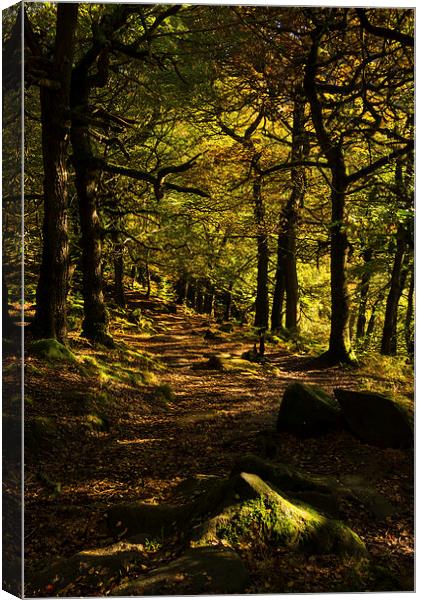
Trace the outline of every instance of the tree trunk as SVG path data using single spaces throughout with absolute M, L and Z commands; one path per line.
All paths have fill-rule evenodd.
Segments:
M 357 341 L 365 336 L 366 319 L 366 312 L 368 295 L 371 277 L 371 273 L 369 269 L 369 265 L 372 259 L 373 252 L 371 248 L 366 248 L 363 252 L 364 267 L 365 269 L 361 277 L 360 298 L 357 321 L 356 334 Z
M 97 211 L 96 198 L 99 174 L 95 164 L 92 148 L 87 117 L 89 113 L 88 98 L 89 94 L 88 75 L 87 70 L 80 67 L 73 71 L 72 86 L 72 119 L 71 138 L 73 153 L 73 162 L 75 170 L 75 181 L 78 198 L 79 214 L 80 219 L 83 283 L 84 317 L 82 325 L 82 335 L 93 341 L 97 341 L 106 345 L 112 345 L 112 339 L 108 332 L 108 317 L 104 300 L 101 270 L 101 230 L 99 218 Z
M 224 309 L 223 320 L 228 322 L 231 318 L 232 306 L 232 283 L 230 283 L 227 291 L 225 292 L 224 297 Z
M 255 315 L 254 326 L 265 331 L 268 327 L 269 308 L 268 301 L 268 270 L 269 258 L 268 237 L 265 230 L 264 213 L 264 206 L 261 194 L 261 182 L 258 178 L 254 183 L 253 190 L 254 206 L 255 220 L 257 228 L 257 256 L 258 260 L 257 269 L 257 288 L 255 304 Z
M 279 331 L 282 327 L 283 308 L 285 292 L 285 273 L 286 269 L 285 265 L 286 247 L 286 238 L 284 234 L 283 222 L 284 218 L 283 214 L 281 214 L 279 229 L 277 249 L 277 264 L 275 278 L 275 284 L 272 303 L 271 324 L 271 330 L 274 332 Z
M 397 318 L 399 301 L 402 291 L 402 270 L 406 248 L 405 233 L 403 226 L 399 223 L 397 237 L 397 243 L 392 272 L 389 291 L 387 299 L 386 306 L 381 344 L 381 354 L 386 355 L 395 355 L 397 348 Z
M 291 170 L 291 182 L 292 190 L 285 210 L 285 225 L 284 234 L 286 238 L 285 273 L 286 311 L 285 324 L 288 334 L 294 336 L 298 330 L 298 303 L 299 299 L 297 270 L 296 265 L 296 230 L 299 208 L 303 205 L 306 186 L 305 167 L 294 166 Z M 296 163 L 304 159 L 307 153 L 306 134 L 304 127 L 305 121 L 305 101 L 301 85 L 298 89 L 294 104 L 291 160 Z
M 118 240 L 118 233 L 114 238 L 114 297 L 117 304 L 122 307 L 126 307 L 126 302 L 124 286 L 124 259 L 123 252 L 124 248 L 123 244 Z
M 334 362 L 350 362 L 350 347 L 348 323 L 349 319 L 349 299 L 346 268 L 348 241 L 344 221 L 345 196 L 347 187 L 344 160 L 340 149 L 336 147 L 336 167 L 333 173 L 331 194 L 332 212 L 332 220 L 330 233 L 331 255 L 331 265 L 330 269 L 331 279 L 331 324 L 328 355 Z
M 207 281 L 206 290 L 204 304 L 204 312 L 209 315 L 212 315 L 214 311 L 214 307 L 215 291 L 214 287 L 210 281 L 209 280 Z
M 203 288 L 200 282 L 199 281 L 198 285 L 195 302 L 195 308 L 196 312 L 200 313 L 200 314 L 204 312 L 204 299 Z
M 329 347 L 325 357 L 332 363 L 352 362 L 348 328 L 349 314 L 349 301 L 347 281 L 346 264 L 348 241 L 344 221 L 344 215 L 346 192 L 350 181 L 347 177 L 343 149 L 340 142 L 334 143 L 325 127 L 322 106 L 318 96 L 316 82 L 318 54 L 319 46 L 323 31 L 320 27 L 312 32 L 312 43 L 306 64 L 304 79 L 304 89 L 310 104 L 312 119 L 318 141 L 327 160 L 331 174 L 331 211 L 330 244 L 331 262 L 330 266 L 331 282 L 331 317 Z
M 55 338 L 62 342 L 66 341 L 67 323 L 66 325 L 69 249 L 68 245 L 67 216 L 68 201 L 67 190 L 67 156 L 70 121 L 69 104 L 70 85 L 74 45 L 74 39 L 77 23 L 78 4 L 70 3 L 59 3 L 57 7 L 56 36 L 51 79 L 60 83 L 58 90 L 41 86 L 40 97 L 44 178 L 44 210 L 42 259 L 36 295 L 36 309 L 34 323 L 35 336 L 42 338 Z
M 185 302 L 187 290 L 187 277 L 185 273 L 182 273 L 179 277 L 177 281 L 175 286 L 176 296 L 176 303 L 178 304 L 182 304 Z
M 151 275 L 149 265 L 149 249 L 146 256 L 145 265 L 145 269 L 144 274 L 145 272 L 145 277 L 146 293 L 145 295 L 146 299 L 149 299 L 151 295 Z
M 186 293 L 187 299 L 187 306 L 191 308 L 195 308 L 196 298 L 196 285 L 194 280 L 192 280 L 188 282 L 187 291 L 187 295 Z
M 407 308 L 405 318 L 405 339 L 407 351 L 411 358 L 414 354 L 414 335 L 413 318 L 414 296 L 414 268 L 412 267 L 409 286 L 408 295 Z
M 8 291 L 7 282 L 3 271 L 2 274 L 2 324 L 3 332 L 2 334 L 4 338 L 8 338 L 8 337 L 12 332 L 14 328 L 14 324 L 9 312 Z

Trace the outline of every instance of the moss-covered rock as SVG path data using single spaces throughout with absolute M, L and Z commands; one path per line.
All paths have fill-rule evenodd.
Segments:
M 280 547 L 287 547 L 314 554 L 331 554 L 360 556 L 366 553 L 364 543 L 351 529 L 339 521 L 326 517 L 308 505 L 296 503 L 278 493 L 255 474 L 242 473 L 236 476 L 216 514 L 198 527 L 193 538 L 193 546 L 203 546 L 222 543 L 238 548 L 247 543 L 252 547 L 256 540 Z
M 46 567 L 39 565 L 36 571 L 29 573 L 25 580 L 26 586 L 30 596 L 51 596 L 76 595 L 71 591 L 82 584 L 89 587 L 97 594 L 113 578 L 127 574 L 131 566 L 141 562 L 144 555 L 144 547 L 140 545 L 119 542 L 111 546 L 82 551 L 67 559 L 60 559 L 53 562 L 49 561 Z
M 216 370 L 226 372 L 234 372 L 255 371 L 259 369 L 259 365 L 240 358 L 227 356 L 223 354 L 212 354 L 206 363 L 199 363 L 194 366 L 195 369 L 203 369 Z
M 191 549 L 177 559 L 160 568 L 154 570 L 144 577 L 140 577 L 114 589 L 111 595 L 120 596 L 176 595 L 217 594 L 231 594 L 243 592 L 248 582 L 248 573 L 239 556 L 231 549 L 220 547 L 205 547 Z
M 322 434 L 339 426 L 341 414 L 340 408 L 336 401 L 320 388 L 317 386 L 304 384 L 296 382 L 289 385 L 286 389 L 282 398 L 277 421 L 277 431 L 287 431 L 302 436 L 309 436 Z
M 227 333 L 231 333 L 234 329 L 234 327 L 232 323 L 223 323 L 218 326 L 219 331 Z
M 51 362 L 76 362 L 76 357 L 68 348 L 56 340 L 54 339 L 39 339 L 41 340 L 36 340 L 30 343 L 28 350 L 32 355 L 45 359 Z
M 140 308 L 136 308 L 130 312 L 129 317 L 128 317 L 131 322 L 136 324 L 140 323 L 141 320 L 143 316 L 142 311 Z
M 391 398 L 383 394 L 378 394 L 368 391 L 352 391 L 341 389 L 335 389 L 334 392 L 343 412 L 347 424 L 352 432 L 360 439 L 366 443 L 381 447 L 404 448 L 412 447 L 414 442 L 412 428 L 409 415 Z
M 223 340 L 223 336 L 217 331 L 212 330 L 208 329 L 205 333 L 203 337 L 205 340 L 214 341 L 219 341 Z
M 280 490 L 290 492 L 310 492 L 325 493 L 340 492 L 342 486 L 338 481 L 330 477 L 314 475 L 301 470 L 286 464 L 264 460 L 259 457 L 250 454 L 244 456 L 236 462 L 231 472 L 231 476 L 243 472 L 254 473 Z
M 232 470 L 232 476 L 243 471 L 256 474 L 277 489 L 293 498 L 306 503 L 326 514 L 337 516 L 340 512 L 340 504 L 342 499 L 361 505 L 374 517 L 381 520 L 395 513 L 397 509 L 380 493 L 367 481 L 356 475 L 342 475 L 337 479 L 327 476 L 311 474 L 291 466 L 276 462 L 272 462 L 250 454 L 243 457 L 235 464 Z

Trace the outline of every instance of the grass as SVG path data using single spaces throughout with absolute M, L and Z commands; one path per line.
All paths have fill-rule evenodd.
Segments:
M 78 360 L 80 371 L 84 374 L 97 377 L 99 381 L 102 385 L 112 383 L 127 385 L 137 387 L 156 384 L 157 380 L 155 372 L 163 370 L 161 364 L 154 358 L 146 353 L 142 353 L 132 349 L 126 344 L 121 342 L 117 344 L 115 349 L 106 353 L 98 352 L 94 354 L 78 354 Z

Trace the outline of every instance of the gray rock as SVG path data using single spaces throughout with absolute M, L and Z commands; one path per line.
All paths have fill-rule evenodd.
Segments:
M 340 405 L 346 421 L 352 433 L 366 443 L 380 447 L 403 448 L 412 447 L 414 442 L 413 437 L 413 431 L 408 414 L 395 402 L 387 396 L 370 392 L 351 391 L 342 389 L 335 389 L 334 393 Z
M 322 434 L 329 430 L 337 428 L 340 423 L 340 409 L 336 401 L 320 388 L 316 386 L 303 384 L 297 382 L 289 385 L 286 389 L 282 398 L 277 421 L 277 432 L 287 431 L 300 436 L 309 436 Z

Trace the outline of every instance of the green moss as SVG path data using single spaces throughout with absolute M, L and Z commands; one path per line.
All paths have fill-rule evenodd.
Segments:
M 91 430 L 96 431 L 109 431 L 110 425 L 108 418 L 95 413 L 93 414 L 88 414 L 85 418 L 86 422 Z
M 76 362 L 76 356 L 66 347 L 55 339 L 42 339 L 31 342 L 28 349 L 30 353 L 38 357 L 43 358 L 51 362 Z
M 225 372 L 255 372 L 260 369 L 260 365 L 240 358 L 227 357 L 221 354 L 222 355 L 211 355 L 204 367 L 211 370 L 217 370 Z M 196 368 L 200 368 L 199 364 Z
M 170 402 L 173 402 L 176 398 L 175 394 L 170 385 L 165 383 L 159 385 L 155 387 L 150 396 L 153 401 L 165 406 Z
M 25 366 L 25 372 L 26 374 L 43 375 L 43 370 L 30 363 L 26 363 Z
M 227 544 L 237 548 L 247 544 L 252 548 L 257 541 L 268 546 L 288 547 L 315 554 L 364 555 L 366 551 L 362 539 L 344 524 L 323 515 L 304 503 L 293 502 L 270 488 L 258 476 L 242 473 L 241 478 L 250 486 L 248 491 L 243 487 L 245 495 L 237 493 L 221 511 L 207 521 L 194 541 L 195 545 Z M 241 499 L 253 494 L 256 496 L 247 500 Z

